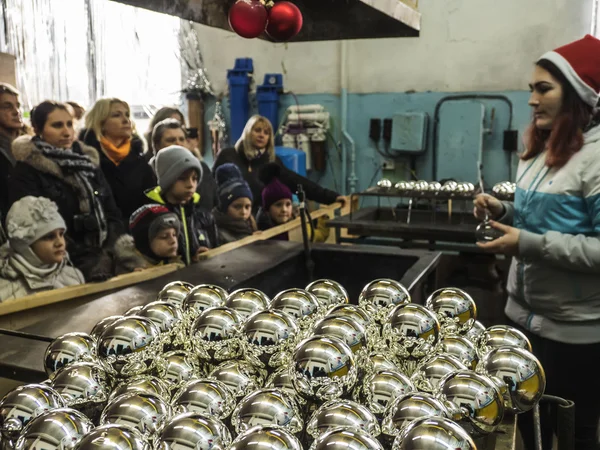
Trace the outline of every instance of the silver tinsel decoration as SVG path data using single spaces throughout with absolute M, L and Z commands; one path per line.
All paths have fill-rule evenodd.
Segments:
M 182 22 L 179 38 L 180 55 L 185 83 L 183 92 L 187 94 L 196 94 L 200 96 L 210 95 L 211 96 L 216 96 L 207 74 L 201 51 L 199 39 L 192 22 Z
M 227 146 L 229 138 L 227 132 L 227 128 L 221 102 L 220 100 L 215 103 L 215 111 L 212 119 L 207 122 L 211 133 L 211 137 L 213 156 L 217 155 L 220 149 Z

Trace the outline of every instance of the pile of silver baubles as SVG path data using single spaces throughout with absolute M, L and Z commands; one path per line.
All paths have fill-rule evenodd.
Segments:
M 414 181 L 400 181 L 394 184 L 388 179 L 384 178 L 377 182 L 376 190 L 381 193 L 417 198 L 421 197 L 447 199 L 454 198 L 472 198 L 476 192 L 475 186 L 471 183 L 465 182 L 448 181 L 442 184 L 436 181 L 429 182 L 424 180 Z
M 501 200 L 513 201 L 516 188 L 516 184 L 508 181 L 497 183 L 497 184 L 493 186 L 492 191 L 495 197 Z
M 19 449 L 135 450 L 139 449 L 290 450 L 474 449 L 479 438 L 496 430 L 507 412 L 520 413 L 532 409 L 545 390 L 545 374 L 523 333 L 506 326 L 485 327 L 478 321 L 476 303 L 465 291 L 453 288 L 439 289 L 427 299 L 425 306 L 412 303 L 409 292 L 395 280 L 377 279 L 367 284 L 353 305 L 344 288 L 333 280 L 318 280 L 302 289 L 288 289 L 271 298 L 256 289 L 246 288 L 229 293 L 215 285 L 192 286 L 181 282 L 168 283 L 152 303 L 100 321 L 89 334 L 71 333 L 57 338 L 47 349 L 44 365 L 49 377 L 44 383 L 20 386 L 0 400 L 0 427 L 4 448 Z

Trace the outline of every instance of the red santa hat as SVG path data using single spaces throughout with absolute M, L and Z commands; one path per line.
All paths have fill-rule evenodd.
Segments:
M 599 106 L 600 96 L 600 40 L 590 35 L 586 35 L 585 37 L 579 40 L 558 48 L 543 55 L 539 60 L 547 60 L 555 64 L 573 87 L 582 100 L 587 104 L 595 108 Z

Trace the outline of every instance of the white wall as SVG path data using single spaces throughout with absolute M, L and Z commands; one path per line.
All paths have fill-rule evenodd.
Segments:
M 378 39 L 348 41 L 349 92 L 357 93 L 419 91 L 485 91 L 526 89 L 532 64 L 544 52 L 581 37 L 591 30 L 593 0 L 419 0 L 419 8 L 423 15 L 421 36 L 416 38 Z M 285 73 L 284 86 L 297 94 L 318 93 L 337 93 L 340 89 L 340 53 L 341 45 L 339 41 L 275 44 L 256 39 L 247 40 L 229 32 L 197 24 L 196 28 L 202 44 L 203 55 L 211 80 L 218 92 L 226 90 L 226 70 L 232 68 L 236 57 L 253 57 L 257 84 L 262 84 L 264 72 Z

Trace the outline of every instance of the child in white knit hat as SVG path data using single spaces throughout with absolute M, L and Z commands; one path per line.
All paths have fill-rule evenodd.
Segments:
M 66 225 L 55 203 L 43 197 L 26 196 L 14 203 L 8 212 L 6 219 L 8 242 L 0 248 L 0 301 L 22 297 L 41 291 L 55 289 L 84 283 L 84 277 L 79 270 L 69 265 L 64 235 L 66 231 Z

